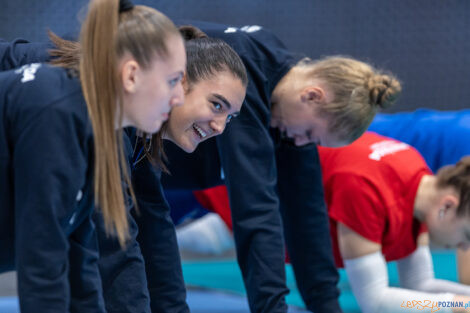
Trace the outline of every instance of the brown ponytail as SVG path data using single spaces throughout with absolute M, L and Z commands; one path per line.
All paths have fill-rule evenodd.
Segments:
M 121 181 L 120 166 L 124 171 L 125 180 L 129 182 L 122 145 L 122 129 L 116 130 L 116 117 L 119 113 L 118 123 L 121 124 L 122 118 L 122 104 L 119 96 L 116 49 L 116 38 L 119 16 L 119 0 L 94 0 L 90 2 L 88 14 L 82 26 L 80 37 L 80 44 L 82 52 L 79 68 L 83 94 L 86 102 L 94 133 L 95 161 L 94 172 L 95 178 L 94 183 L 95 199 L 103 214 L 107 232 L 114 230 L 121 244 L 123 246 L 128 236 L 128 224 Z
M 206 35 L 203 31 L 196 27 L 189 25 L 179 26 L 179 30 L 184 40 L 187 41 L 194 39 L 203 38 L 208 38 L 207 33 Z
M 49 51 L 53 58 L 51 64 L 76 71 L 80 77 L 82 87 L 94 133 L 95 162 L 94 167 L 95 200 L 103 214 L 106 230 L 116 235 L 123 247 L 128 237 L 128 224 L 122 184 L 122 178 L 129 188 L 132 199 L 136 204 L 134 192 L 131 185 L 122 143 L 122 100 L 117 67 L 118 59 L 129 52 L 143 68 L 148 68 L 156 55 L 163 58 L 169 56 L 165 40 L 170 36 L 180 36 L 176 27 L 166 16 L 152 8 L 144 6 L 134 6 L 119 14 L 120 0 L 92 0 L 89 5 L 88 14 L 82 26 L 79 43 L 65 40 L 49 31 L 49 36 L 56 48 Z

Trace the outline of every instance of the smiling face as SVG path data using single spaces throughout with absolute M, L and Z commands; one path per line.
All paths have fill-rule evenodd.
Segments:
M 168 40 L 168 56 L 163 58 L 160 56 L 156 55 L 149 68 L 143 68 L 129 55 L 125 56 L 121 62 L 123 87 L 124 91 L 123 100 L 123 126 L 133 126 L 147 133 L 154 133 L 159 130 L 163 122 L 167 120 L 171 108 L 182 104 L 184 100 L 184 95 L 181 81 L 185 67 L 186 61 L 185 51 L 182 39 L 178 36 L 171 36 Z
M 246 89 L 240 80 L 227 71 L 217 73 L 209 79 L 202 80 L 190 86 L 188 91 L 185 95 L 185 100 L 182 106 L 174 108 L 171 112 L 164 138 L 173 142 L 186 152 L 193 152 L 199 143 L 223 132 L 227 123 L 239 113 L 245 96 Z

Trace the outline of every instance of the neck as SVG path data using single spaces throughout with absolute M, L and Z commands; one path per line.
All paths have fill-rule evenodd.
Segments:
M 302 86 L 305 86 L 305 83 L 307 80 L 305 69 L 299 66 L 293 66 L 281 79 L 277 84 L 273 90 L 271 97 L 271 111 L 273 112 L 276 110 L 281 110 L 284 102 L 283 100 L 286 96 L 286 94 L 292 94 L 293 91 L 301 90 Z
M 421 180 L 418 189 L 415 199 L 414 206 L 414 215 L 419 221 L 424 222 L 425 216 L 428 211 L 432 208 L 432 204 L 435 203 L 435 200 L 438 195 L 437 188 L 437 178 L 432 175 L 424 175 Z

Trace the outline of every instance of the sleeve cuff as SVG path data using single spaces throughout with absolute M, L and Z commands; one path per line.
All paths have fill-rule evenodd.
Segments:
M 316 313 L 341 313 L 343 312 L 340 306 L 337 298 L 333 298 L 331 299 L 324 300 L 311 304 L 307 309 Z

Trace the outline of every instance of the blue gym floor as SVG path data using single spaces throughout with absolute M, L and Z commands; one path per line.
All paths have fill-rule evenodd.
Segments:
M 192 313 L 245 313 L 249 312 L 245 297 L 244 289 L 239 270 L 234 260 L 226 261 L 210 261 L 184 262 L 183 268 L 185 279 L 188 285 L 188 304 L 190 305 Z M 436 277 L 456 281 L 457 277 L 455 258 L 455 254 L 447 252 L 434 252 L 433 255 Z M 341 269 L 339 287 L 341 291 L 340 303 L 345 313 L 359 313 L 360 311 L 349 287 L 345 273 Z M 287 297 L 287 301 L 291 307 L 289 313 L 296 313 L 307 312 L 303 309 L 303 304 L 299 294 L 295 287 L 295 283 L 291 267 L 287 264 L 287 272 L 288 286 L 292 292 Z M 16 297 L 0 297 L 0 313 L 19 313 L 17 299 Z M 395 265 L 392 262 L 389 266 L 389 276 L 392 285 L 398 286 L 398 278 Z

